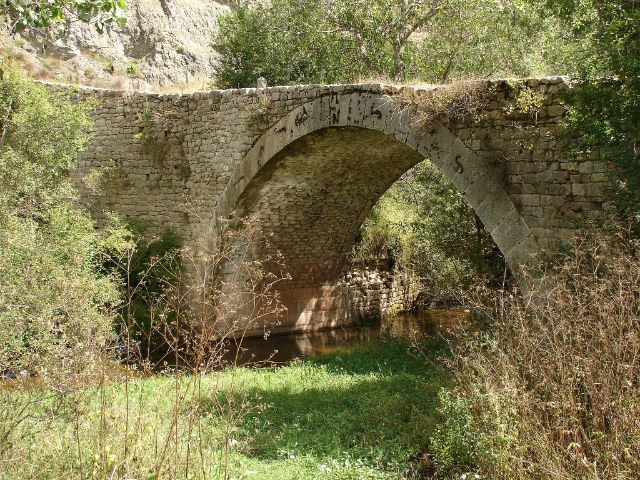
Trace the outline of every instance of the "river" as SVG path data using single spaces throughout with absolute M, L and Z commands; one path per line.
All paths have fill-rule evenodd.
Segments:
M 258 337 L 244 339 L 240 342 L 229 341 L 222 361 L 228 365 L 265 366 L 288 363 L 295 359 L 340 350 L 348 350 L 356 346 L 363 345 L 382 336 L 405 337 L 410 339 L 448 336 L 470 318 L 470 310 L 452 310 L 424 311 L 415 314 L 402 314 L 386 317 L 378 323 L 344 328 L 270 336 L 266 338 Z

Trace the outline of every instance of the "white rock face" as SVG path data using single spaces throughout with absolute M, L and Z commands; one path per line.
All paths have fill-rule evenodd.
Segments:
M 24 51 L 21 57 L 29 60 L 35 75 L 46 79 L 110 87 L 126 87 L 138 89 L 147 89 L 180 85 L 190 85 L 197 90 L 199 84 L 206 84 L 213 75 L 215 54 L 210 46 L 211 37 L 215 30 L 218 16 L 231 10 L 230 2 L 207 0 L 128 0 L 126 12 L 127 22 L 125 26 L 101 35 L 96 32 L 92 26 L 78 22 L 69 26 L 66 37 L 54 45 L 43 46 L 33 39 L 25 38 L 26 42 L 19 41 L 14 48 Z M 13 39 L 4 39 L 10 43 Z

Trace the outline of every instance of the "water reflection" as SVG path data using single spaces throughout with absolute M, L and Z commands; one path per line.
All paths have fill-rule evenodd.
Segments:
M 469 310 L 448 310 L 444 311 L 426 311 L 415 314 L 405 314 L 387 317 L 382 322 L 373 325 L 273 336 L 266 338 L 253 338 L 245 339 L 240 343 L 229 342 L 222 362 L 232 365 L 250 365 L 255 366 L 287 363 L 296 358 L 332 352 L 338 350 L 348 350 L 356 346 L 365 344 L 383 335 L 392 337 L 425 338 L 450 335 L 463 324 L 469 321 L 471 314 Z
M 422 338 L 426 338 L 451 335 L 469 322 L 471 318 L 471 314 L 470 310 L 462 309 L 456 309 L 452 310 L 423 311 L 416 314 L 401 314 L 385 319 L 380 326 L 381 333 L 393 337 Z

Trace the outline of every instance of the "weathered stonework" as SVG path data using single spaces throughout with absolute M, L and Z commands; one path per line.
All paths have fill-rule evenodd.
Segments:
M 348 311 L 354 316 L 351 321 L 364 320 L 380 320 L 382 316 L 390 313 L 408 311 L 414 306 L 414 301 L 420 290 L 419 280 L 408 275 L 404 274 L 366 270 L 356 270 L 348 272 L 340 283 L 346 287 L 346 293 L 349 300 Z
M 283 290 L 281 299 L 289 314 L 279 322 L 272 325 L 269 330 L 273 333 L 329 328 L 381 320 L 382 316 L 395 312 L 407 311 L 413 307 L 413 303 L 419 292 L 419 283 L 417 279 L 400 273 L 381 272 L 366 270 L 353 270 L 346 273 L 334 283 L 317 287 L 303 287 Z M 291 322 L 292 314 L 295 314 L 295 322 Z M 254 331 L 258 333 L 262 326 Z
M 216 91 L 186 95 L 158 95 L 82 89 L 79 96 L 97 98 L 100 104 L 95 111 L 96 129 L 94 140 L 78 161 L 77 181 L 93 169 L 105 169 L 104 188 L 97 196 L 86 191 L 86 200 L 99 219 L 109 210 L 150 219 L 160 228 L 171 226 L 189 243 L 207 236 L 219 219 L 234 215 L 255 217 L 272 250 L 281 251 L 293 279 L 282 287 L 283 297 L 293 299 L 283 328 L 309 328 L 327 323 L 317 315 L 308 315 L 307 303 L 322 297 L 324 289 L 336 287 L 362 220 L 385 190 L 409 168 L 428 157 L 467 198 L 512 267 L 569 237 L 579 223 L 606 210 L 607 164 L 595 154 L 581 161 L 568 161 L 563 151 L 562 120 L 565 110 L 560 97 L 569 86 L 566 80 L 556 77 L 509 82 L 501 81 L 483 82 L 484 105 L 480 114 L 461 121 L 442 118 L 431 125 L 416 125 L 406 99 L 421 94 L 425 87 L 391 87 L 377 84 L 320 86 L 316 85 Z M 518 91 L 526 86 L 540 95 L 541 103 L 535 113 L 524 113 L 515 108 Z M 260 258 L 266 247 L 252 246 L 252 254 Z

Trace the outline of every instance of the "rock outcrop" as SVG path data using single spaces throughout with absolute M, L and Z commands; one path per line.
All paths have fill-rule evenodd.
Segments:
M 210 46 L 210 41 L 220 15 L 231 10 L 231 2 L 204 0 L 127 0 L 126 25 L 103 34 L 98 34 L 92 26 L 78 22 L 69 25 L 63 38 L 53 43 L 45 43 L 33 36 L 15 37 L 4 34 L 4 57 L 13 58 L 23 65 L 28 73 L 39 79 L 106 87 L 157 90 L 174 87 L 181 87 L 191 90 L 203 89 L 212 76 L 215 66 L 215 54 Z

